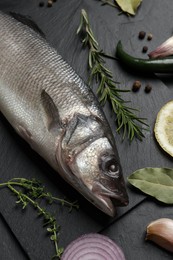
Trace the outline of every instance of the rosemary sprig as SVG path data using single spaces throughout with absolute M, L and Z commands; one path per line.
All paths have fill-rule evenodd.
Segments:
M 66 200 L 55 197 L 49 192 L 47 192 L 45 188 L 40 181 L 34 179 L 18 178 L 14 178 L 4 183 L 0 183 L 0 187 L 7 187 L 12 191 L 14 195 L 16 195 L 17 199 L 16 203 L 22 205 L 22 209 L 25 209 L 29 204 L 34 207 L 33 208 L 37 210 L 39 216 L 42 216 L 44 222 L 43 226 L 47 228 L 47 231 L 50 235 L 50 239 L 54 242 L 55 250 L 55 255 L 51 258 L 54 259 L 60 259 L 61 256 L 63 252 L 63 248 L 58 245 L 60 231 L 60 227 L 57 223 L 56 218 L 48 211 L 40 205 L 41 200 L 46 199 L 47 202 L 51 204 L 56 201 L 60 202 L 62 206 L 63 205 L 68 206 L 70 211 L 74 208 L 78 209 L 79 207 L 77 203 L 77 201 L 73 202 L 72 203 Z
M 131 142 L 135 136 L 141 140 L 144 136 L 142 132 L 141 125 L 149 126 L 145 122 L 145 118 L 140 118 L 133 113 L 138 110 L 131 108 L 126 105 L 129 102 L 123 100 L 120 94 L 122 92 L 129 92 L 126 90 L 122 90 L 116 87 L 116 83 L 113 78 L 111 71 L 105 66 L 105 62 L 103 58 L 106 54 L 101 50 L 92 30 L 89 21 L 88 16 L 85 10 L 82 8 L 81 15 L 81 20 L 77 32 L 78 35 L 81 31 L 84 36 L 82 42 L 84 46 L 88 46 L 89 50 L 88 61 L 90 71 L 89 86 L 94 79 L 99 83 L 97 91 L 99 98 L 100 103 L 103 105 L 108 101 L 110 104 L 113 111 L 116 115 L 117 119 L 116 118 L 117 126 L 117 131 L 119 134 L 122 129 L 123 133 L 123 140 L 126 135 Z

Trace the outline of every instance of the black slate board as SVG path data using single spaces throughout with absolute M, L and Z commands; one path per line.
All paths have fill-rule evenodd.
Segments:
M 16 259 L 21 260 L 28 259 L 28 258 L 23 249 L 15 237 L 12 233 L 10 229 L 5 221 L 2 216 L 1 214 L 0 217 L 0 230 L 1 234 L 0 251 L 0 258 L 3 259 L 12 259 L 10 260 Z
M 126 215 L 119 219 L 114 224 L 107 228 L 103 231 L 101 233 L 108 236 L 116 242 L 122 249 L 124 253 L 127 260 L 139 260 L 137 259 L 144 260 L 165 260 L 163 259 L 169 260 L 173 259 L 172 253 L 168 252 L 155 244 L 149 240 L 145 240 L 146 236 L 146 232 L 147 226 L 150 222 L 159 218 L 172 218 L 172 207 L 163 205 L 158 203 L 154 203 L 153 200 L 148 199 L 135 208 Z
M 86 82 L 88 77 L 87 66 L 87 50 L 82 49 L 80 39 L 76 34 L 76 30 L 79 24 L 81 8 L 85 8 L 88 12 L 93 29 L 101 47 L 108 53 L 114 55 L 115 51 L 115 47 L 119 39 L 122 40 L 127 50 L 137 56 L 146 57 L 141 51 L 144 44 L 148 44 L 151 50 L 172 34 L 172 26 L 170 23 L 173 7 L 171 0 L 164 3 L 160 0 L 144 1 L 135 18 L 123 15 L 119 16 L 119 10 L 106 6 L 101 6 L 99 2 L 94 0 L 82 1 L 73 0 L 69 1 L 57 1 L 51 9 L 46 7 L 40 8 L 38 6 L 39 1 L 31 0 L 27 1 L 11 0 L 1 0 L 0 5 L 0 9 L 4 11 L 14 11 L 22 14 L 31 16 L 46 35 L 47 40 L 55 47 L 62 56 Z M 67 184 L 36 154 L 15 133 L 1 114 L 0 117 L 0 172 L 1 181 L 5 181 L 13 177 L 25 177 L 30 178 L 34 177 L 39 179 L 46 185 L 47 189 L 57 196 L 66 196 L 72 199 L 78 199 L 81 205 L 79 212 L 74 211 L 69 215 L 68 210 L 53 206 L 50 208 L 56 215 L 62 227 L 60 244 L 65 247 L 69 242 L 83 233 L 105 231 L 105 233 L 116 239 L 117 242 L 121 241 L 119 237 L 110 231 L 118 225 L 120 234 L 127 230 L 127 227 L 121 226 L 121 221 L 127 222 L 135 216 L 131 213 L 138 211 L 138 203 L 144 210 L 146 204 L 144 195 L 128 187 L 128 191 L 130 199 L 130 203 L 128 207 L 118 209 L 117 217 L 113 219 L 106 216 L 91 205 Z M 131 144 L 127 141 L 122 142 L 121 136 L 117 135 L 113 117 L 111 117 L 111 112 L 108 105 L 103 108 L 114 132 L 124 174 L 125 178 L 136 169 L 149 166 L 154 167 L 172 167 L 172 158 L 162 151 L 156 142 L 153 133 L 153 127 L 157 113 L 163 104 L 172 98 L 171 83 L 171 78 L 169 78 L 169 87 L 162 82 L 168 83 L 167 78 L 161 77 L 162 81 L 154 75 L 138 75 L 134 73 L 126 71 L 116 62 L 112 60 L 107 60 L 108 66 L 112 69 L 115 79 L 121 83 L 118 87 L 129 89 L 136 78 L 142 81 L 142 88 L 139 93 L 123 93 L 124 100 L 131 100 L 131 106 L 140 109 L 139 116 L 147 118 L 150 126 L 150 131 L 144 133 L 146 137 L 142 142 L 135 140 Z M 42 227 L 42 222 L 31 208 L 26 209 L 24 212 L 19 208 L 15 206 L 15 199 L 8 190 L 1 190 L 0 211 L 11 230 L 30 259 L 49 259 L 53 254 L 54 249 L 45 232 Z M 143 42 L 138 40 L 138 33 L 141 29 L 153 33 L 153 39 L 149 44 L 145 39 Z M 148 83 L 152 84 L 153 88 L 151 93 L 147 95 L 144 91 L 144 86 Z M 128 254 L 131 248 L 122 244 L 126 249 L 127 259 L 140 259 L 138 258 L 132 258 L 135 254 Z M 137 237 L 137 232 L 135 223 L 130 225 Z M 170 211 L 170 207 L 164 209 L 166 214 Z M 106 229 L 112 222 L 111 229 Z M 145 258 L 145 254 L 142 250 L 143 259 Z M 129 238 L 125 243 L 130 244 Z M 19 259 L 16 252 L 16 259 Z

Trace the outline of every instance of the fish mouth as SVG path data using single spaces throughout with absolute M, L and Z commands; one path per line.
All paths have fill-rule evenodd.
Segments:
M 100 183 L 96 181 L 93 184 L 92 191 L 100 202 L 98 207 L 100 207 L 102 211 L 103 211 L 107 214 L 112 217 L 114 217 L 116 213 L 116 207 L 121 206 L 127 206 L 129 202 L 128 197 L 128 196 L 125 190 L 121 191 L 120 190 L 112 191 L 108 189 Z

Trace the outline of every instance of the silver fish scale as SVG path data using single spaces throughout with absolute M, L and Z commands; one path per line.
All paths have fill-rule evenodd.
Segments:
M 75 114 L 79 113 L 87 116 L 94 115 L 99 117 L 106 126 L 107 122 L 102 112 L 98 106 L 98 103 L 89 88 L 85 85 L 81 79 L 65 61 L 57 54 L 56 50 L 49 46 L 44 38 L 32 29 L 13 18 L 0 12 L 0 54 L 1 58 L 0 67 L 0 109 L 14 128 L 20 133 L 22 127 L 32 134 L 33 143 L 29 145 L 34 146 L 33 142 L 39 146 L 35 149 L 44 157 L 43 151 L 45 146 L 48 146 L 49 157 L 47 161 L 52 160 L 52 154 L 55 148 L 55 141 L 49 133 L 47 125 L 47 116 L 41 101 L 41 93 L 44 89 L 53 101 L 57 108 L 62 121 L 70 120 Z
M 29 111 L 31 106 L 29 102 L 32 102 L 32 106 L 39 106 L 41 91 L 45 89 L 57 106 L 61 117 L 71 116 L 78 111 L 90 115 L 91 113 L 103 117 L 98 108 L 94 98 L 82 81 L 67 63 L 63 61 L 59 54 L 57 55 L 56 51 L 47 44 L 46 41 L 39 36 L 31 29 L 12 18 L 11 19 L 3 14 L 0 14 L 0 20 L 1 26 L 0 30 L 1 46 L 0 45 L 1 59 L 0 69 L 1 75 L 1 81 L 10 88 L 12 92 L 21 97 L 25 103 L 25 108 Z M 10 72 L 10 78 L 9 75 L 9 70 Z

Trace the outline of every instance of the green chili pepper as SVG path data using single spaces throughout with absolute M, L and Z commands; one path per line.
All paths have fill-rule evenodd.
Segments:
M 134 70 L 139 72 L 156 73 L 173 73 L 173 57 L 162 58 L 152 59 L 142 59 L 134 57 L 125 52 L 122 45 L 121 41 L 119 41 L 117 45 L 116 52 L 116 56 L 122 65 L 130 69 L 130 70 Z

